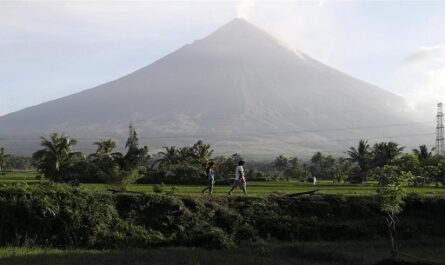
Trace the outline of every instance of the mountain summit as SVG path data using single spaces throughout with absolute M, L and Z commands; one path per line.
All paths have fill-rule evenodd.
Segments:
M 92 148 L 91 143 L 101 138 L 113 138 L 121 142 L 125 137 L 129 123 L 133 122 L 141 137 L 141 142 L 155 149 L 167 145 L 183 145 L 202 139 L 214 145 L 216 150 L 224 153 L 239 152 L 247 155 L 308 154 L 316 150 L 338 152 L 362 138 L 390 139 L 412 146 L 427 140 L 421 137 L 409 138 L 405 135 L 424 133 L 427 129 L 413 122 L 403 110 L 404 104 L 403 99 L 377 87 L 349 76 L 317 61 L 304 53 L 291 51 L 265 32 L 244 20 L 235 19 L 204 38 L 187 45 L 143 68 L 121 78 L 75 94 L 25 109 L 0 118 L 0 146 L 4 146 L 12 153 L 29 154 L 37 148 L 39 137 L 54 132 L 64 132 L 79 140 L 83 148 Z

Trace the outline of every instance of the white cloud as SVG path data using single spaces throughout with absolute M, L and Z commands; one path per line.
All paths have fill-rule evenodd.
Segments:
M 445 43 L 444 45 L 440 45 L 427 47 L 421 47 L 416 51 L 412 54 L 407 57 L 404 61 L 405 64 L 421 64 L 439 62 L 445 62 Z
M 445 45 L 435 45 L 437 46 L 421 47 L 419 48 L 404 59 L 397 74 L 397 83 L 405 91 L 404 95 L 410 107 L 416 110 L 423 118 L 430 119 L 434 117 L 437 102 L 445 102 Z
M 407 98 L 411 103 L 413 105 L 420 105 L 420 106 L 436 102 L 445 101 L 445 67 L 434 70 L 426 71 L 421 73 L 416 79 L 411 81 L 411 85 L 408 87 L 410 92 L 407 93 Z
M 310 1 L 306 2 L 296 1 L 282 1 L 278 4 L 275 2 L 245 0 L 243 1 L 238 1 L 236 8 L 238 17 L 243 18 L 265 30 L 273 35 L 292 50 L 301 51 L 308 54 L 313 57 L 324 62 L 328 62 L 337 47 L 338 38 L 342 36 L 338 29 L 341 28 L 338 24 L 337 14 L 332 6 L 327 3 L 319 1 Z

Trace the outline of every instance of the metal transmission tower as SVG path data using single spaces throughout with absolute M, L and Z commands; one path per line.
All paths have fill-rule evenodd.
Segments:
M 444 127 L 443 122 L 444 118 L 442 108 L 442 103 L 438 103 L 437 106 L 438 108 L 436 118 L 437 123 L 436 130 L 436 154 L 443 155 L 445 150 L 444 147 Z

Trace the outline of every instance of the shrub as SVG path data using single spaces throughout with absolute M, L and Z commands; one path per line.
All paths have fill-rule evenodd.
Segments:
M 300 240 L 366 240 L 381 239 L 386 236 L 384 221 L 379 212 L 378 201 L 375 197 L 307 196 L 293 198 L 275 195 L 267 198 L 253 197 L 218 197 L 210 198 L 183 196 L 169 196 L 165 194 L 144 194 L 122 193 L 113 194 L 87 191 L 66 185 L 36 184 L 31 186 L 23 185 L 0 185 L 0 246 L 11 245 L 32 245 L 44 247 L 109 248 L 173 246 L 193 246 L 214 249 L 232 247 L 236 243 L 266 239 L 272 239 L 285 241 Z M 436 236 L 445 236 L 445 199 L 413 196 L 406 197 L 406 205 L 398 229 L 401 237 L 405 239 Z
M 163 193 L 163 186 L 164 186 L 162 182 L 161 184 L 157 184 L 153 185 L 153 189 L 152 187 L 154 193 L 159 193 L 157 194 L 162 193 Z
M 248 241 L 251 243 L 257 240 L 258 234 L 258 233 L 255 228 L 248 224 L 243 224 L 238 227 L 235 234 L 235 238 L 238 243 L 240 243 L 243 241 Z
M 208 226 L 202 226 L 200 227 L 195 227 L 188 235 L 186 239 L 186 245 L 191 246 L 200 247 L 208 249 L 225 249 L 234 247 L 234 242 L 230 238 L 226 232 L 219 228 Z

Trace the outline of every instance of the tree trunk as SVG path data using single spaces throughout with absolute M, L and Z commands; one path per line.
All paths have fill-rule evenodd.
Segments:
M 386 220 L 387 220 L 388 235 L 390 240 L 391 254 L 391 258 L 394 259 L 397 257 L 398 249 L 396 239 L 396 217 L 394 213 L 388 211 Z

